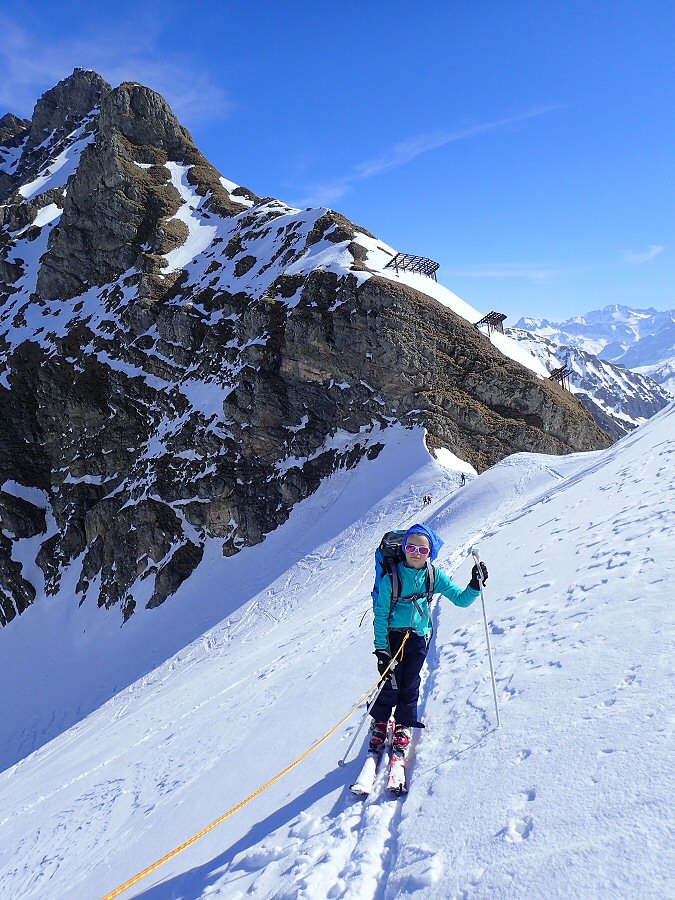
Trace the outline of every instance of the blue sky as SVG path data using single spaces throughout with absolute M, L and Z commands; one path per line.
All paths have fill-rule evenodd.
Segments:
M 439 280 L 477 308 L 504 311 L 512 325 L 521 314 L 561 319 L 612 303 L 675 308 L 675 91 L 675 8 L 671 2 L 481 0 L 428 2 L 223 0 L 110 2 L 100 7 L 79 0 L 33 1 L 0 6 L 0 109 L 30 117 L 36 98 L 77 66 L 95 69 L 113 84 L 136 79 L 164 94 L 208 158 L 231 180 L 298 206 L 329 205 L 400 250 L 431 257 L 441 264 Z

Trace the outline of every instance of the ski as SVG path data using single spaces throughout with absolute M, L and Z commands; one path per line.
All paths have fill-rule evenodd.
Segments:
M 369 752 L 359 775 L 355 782 L 350 787 L 351 793 L 357 797 L 366 797 L 372 792 L 383 753 L 373 753 Z
M 408 792 L 408 785 L 406 771 L 406 756 L 393 753 L 391 760 L 387 788 L 393 794 L 400 796 Z
M 365 762 L 357 779 L 350 787 L 351 792 L 354 796 L 363 798 L 368 796 L 372 793 L 383 756 L 387 753 L 391 753 L 391 743 L 393 738 L 394 720 L 387 722 L 387 731 L 380 749 L 376 750 L 369 750 Z

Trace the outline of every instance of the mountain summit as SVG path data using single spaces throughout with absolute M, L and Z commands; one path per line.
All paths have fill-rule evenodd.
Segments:
M 297 210 L 274 198 L 262 198 L 219 175 L 158 93 L 133 82 L 113 88 L 95 73 L 78 69 L 39 99 L 31 122 L 4 115 L 0 124 L 0 410 L 6 425 L 2 439 L 0 622 L 5 625 L 40 596 L 60 593 L 104 607 L 118 605 L 125 620 L 138 608 L 159 606 L 201 563 L 207 539 L 219 539 L 226 557 L 262 540 L 333 472 L 376 457 L 401 425 L 425 433 L 428 450 L 447 449 L 480 470 L 517 451 L 560 453 L 605 447 L 611 442 L 570 394 L 503 355 L 465 318 L 467 305 L 430 279 L 386 268 L 396 251 L 330 209 Z

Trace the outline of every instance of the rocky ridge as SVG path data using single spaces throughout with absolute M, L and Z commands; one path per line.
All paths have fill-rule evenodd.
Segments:
M 553 322 L 545 319 L 521 318 L 514 328 L 543 337 L 562 348 L 571 348 L 589 353 L 599 358 L 647 376 L 672 394 L 675 390 L 675 310 L 658 311 L 653 308 L 632 308 L 617 304 L 612 304 L 600 310 L 594 310 L 581 316 L 575 316 L 563 322 Z
M 533 332 L 515 328 L 506 330 L 509 336 L 523 345 L 551 371 L 563 365 L 571 370 L 569 381 L 570 390 L 575 394 L 591 413 L 599 426 L 617 439 L 644 422 L 672 402 L 673 395 L 651 378 L 600 358 L 579 348 L 561 344 Z
M 31 122 L 7 115 L 0 120 L 0 414 L 5 422 L 0 459 L 0 623 L 7 624 L 40 596 L 57 594 L 68 582 L 77 602 L 119 607 L 124 621 L 138 608 L 161 605 L 201 563 L 205 539 L 218 538 L 226 556 L 264 539 L 328 474 L 380 453 L 392 424 L 425 427 L 429 449 L 446 446 L 481 470 L 516 450 L 557 453 L 606 447 L 611 441 L 573 397 L 499 353 L 467 320 L 383 268 L 394 250 L 330 209 L 297 210 L 273 198 L 262 198 L 222 177 L 197 148 L 161 96 L 141 85 L 125 83 L 114 89 L 93 72 L 77 70 L 38 101 Z

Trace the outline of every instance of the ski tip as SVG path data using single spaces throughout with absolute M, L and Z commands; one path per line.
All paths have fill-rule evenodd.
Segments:
M 364 799 L 370 795 L 370 791 L 360 787 L 356 784 L 350 786 L 349 790 L 353 798 Z

